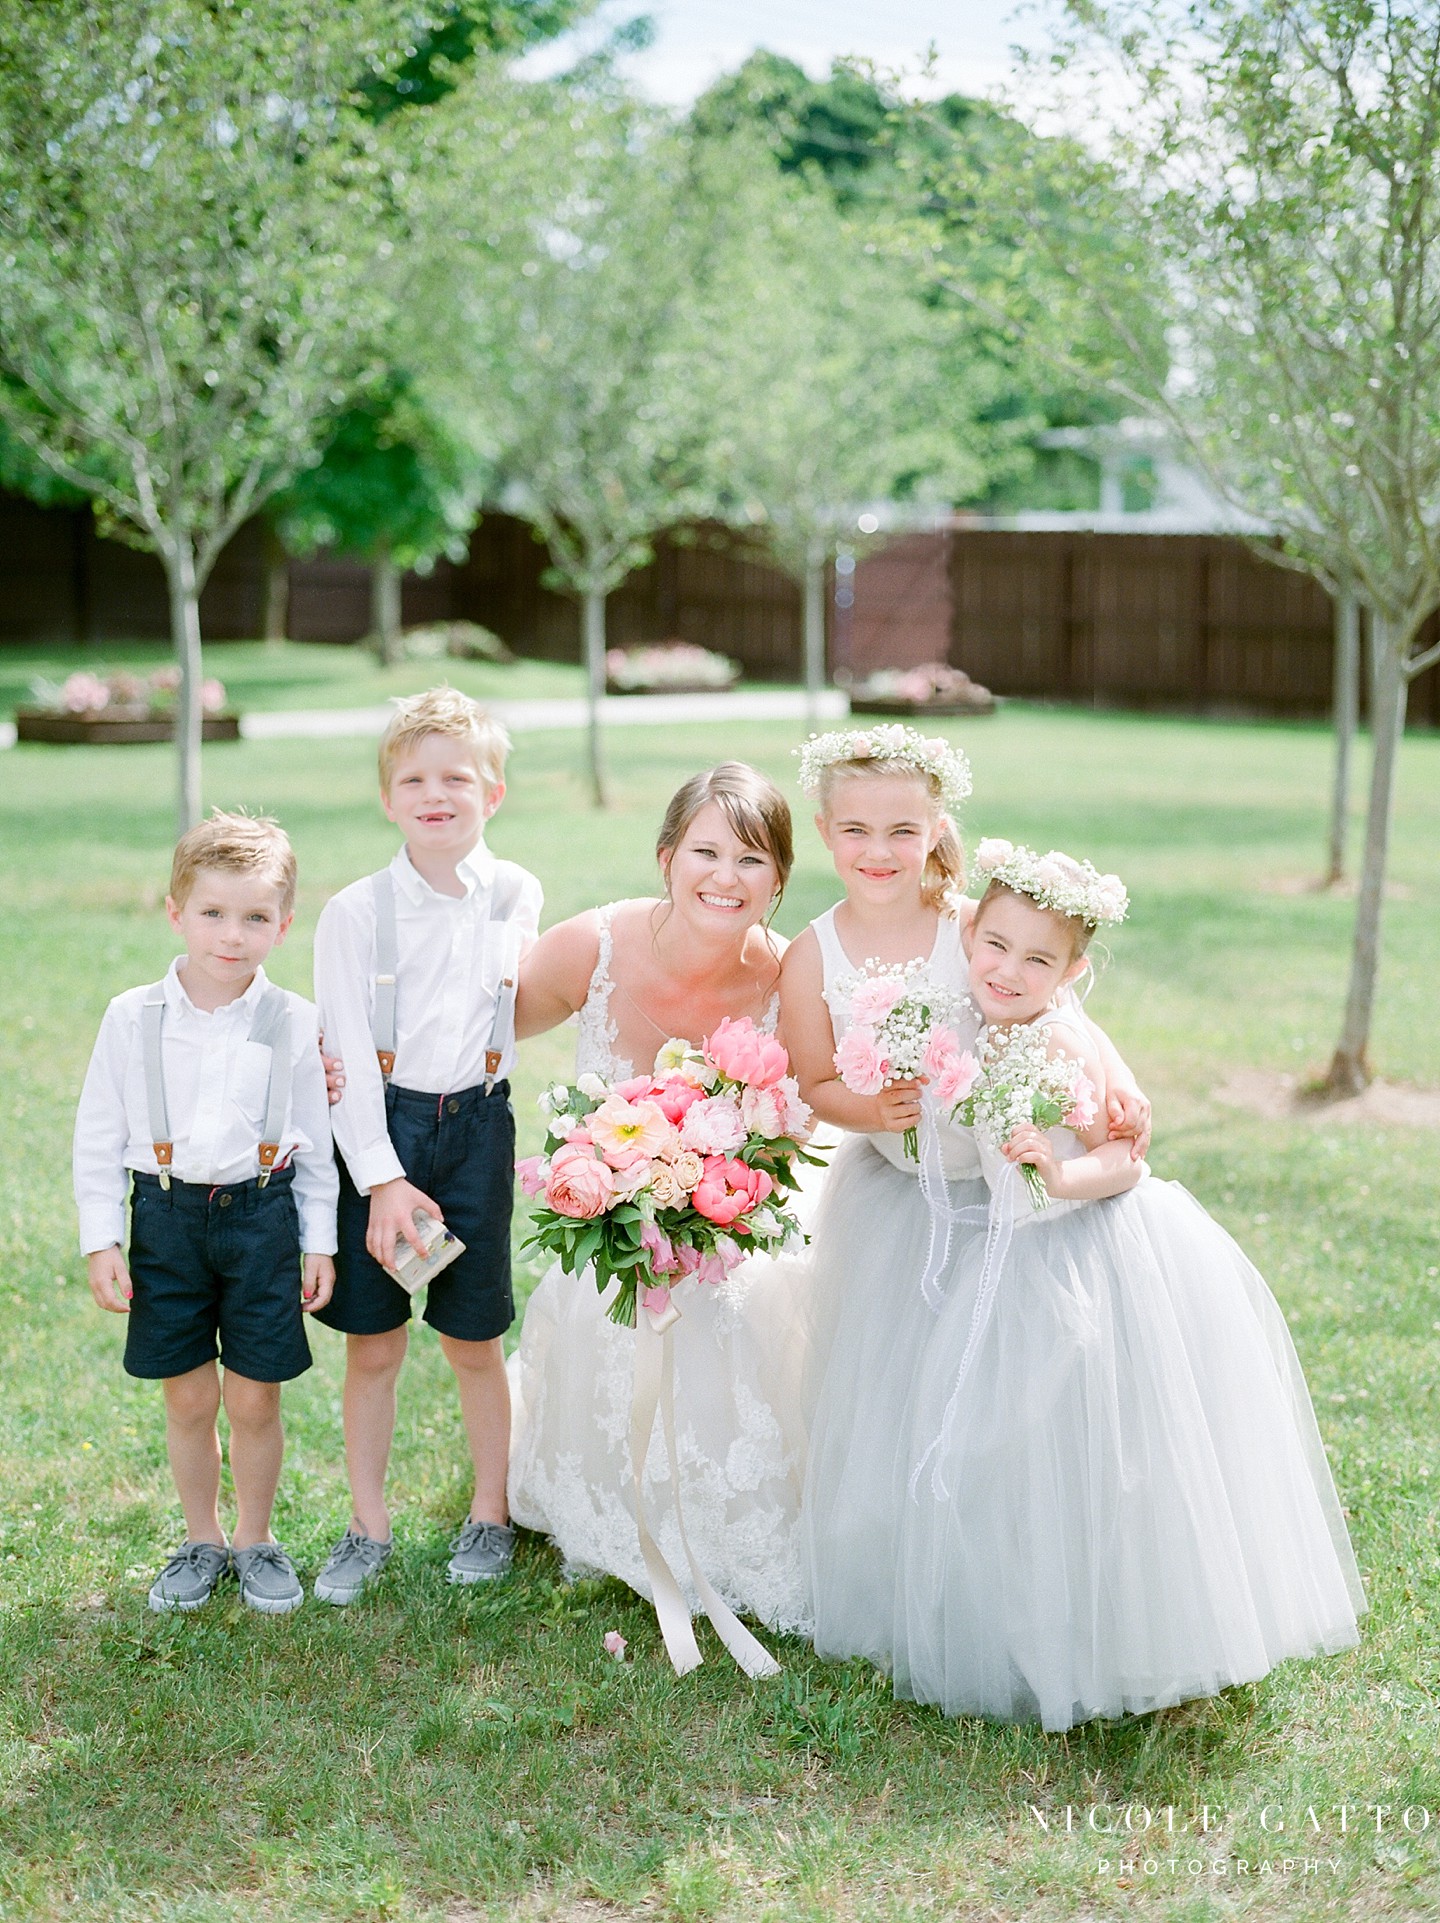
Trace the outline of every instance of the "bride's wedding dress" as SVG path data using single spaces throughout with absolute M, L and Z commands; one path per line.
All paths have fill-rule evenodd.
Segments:
M 720 1286 L 690 1282 L 675 1293 L 681 1316 L 673 1331 L 677 1444 L 685 1529 L 699 1566 L 727 1603 L 778 1630 L 809 1633 L 811 1623 L 799 1558 L 799 1514 L 806 1441 L 799 1380 L 804 1346 L 806 1265 L 752 1256 Z M 541 1282 L 526 1307 L 518 1352 L 511 1364 L 513 1411 L 509 1498 L 513 1521 L 552 1537 L 572 1574 L 609 1573 L 649 1598 L 651 1593 L 636 1534 L 629 1437 L 635 1332 L 612 1323 L 590 1272 L 568 1277 L 555 1265 Z M 612 905 L 599 911 L 599 949 L 579 1023 L 576 1069 L 613 1081 L 629 1078 L 638 1066 L 616 1055 L 617 1025 L 611 1013 Z M 658 1424 L 646 1460 L 643 1498 L 652 1531 L 694 1610 L 665 1450 Z M 778 1006 L 773 1000 L 763 1025 L 773 1029 Z

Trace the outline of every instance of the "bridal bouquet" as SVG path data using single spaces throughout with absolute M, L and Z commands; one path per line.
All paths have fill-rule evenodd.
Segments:
M 1097 1114 L 1095 1087 L 1078 1061 L 1049 1051 L 1043 1031 L 1020 1023 L 1010 1027 L 988 1028 L 982 1036 L 978 1062 L 966 1055 L 974 1074 L 953 1109 L 953 1119 L 972 1127 L 998 1152 L 1016 1128 L 1029 1122 L 1042 1129 L 1064 1126 L 1074 1129 L 1087 1128 Z M 1038 1170 L 1028 1164 L 1018 1165 L 1036 1208 L 1047 1207 L 1050 1199 Z
M 835 1067 L 844 1086 L 860 1095 L 874 1095 L 891 1082 L 926 1077 L 943 1107 L 951 1107 L 968 1088 L 966 1064 L 973 1070 L 973 1059 L 962 1051 L 950 1023 L 960 998 L 930 981 L 924 960 L 916 960 L 903 964 L 884 965 L 870 960 L 865 968 L 838 981 L 835 988 L 848 1004 L 850 1022 L 834 1053 Z M 909 1128 L 902 1139 L 907 1156 L 918 1161 L 918 1131 Z
M 540 1100 L 548 1121 L 545 1152 L 516 1164 L 521 1187 L 537 1201 L 532 1243 L 551 1251 L 570 1275 L 591 1264 L 601 1292 L 615 1278 L 620 1284 L 608 1316 L 624 1326 L 635 1326 L 638 1301 L 655 1316 L 669 1310 L 671 1288 L 686 1277 L 717 1284 L 751 1251 L 775 1252 L 801 1231 L 782 1203 L 795 1184 L 795 1162 L 818 1162 L 799 1143 L 811 1120 L 781 1044 L 749 1021 L 724 1020 L 700 1050 L 674 1039 L 660 1050 L 653 1073 L 610 1085 L 594 1074 L 581 1075 L 573 1086 L 555 1084 Z

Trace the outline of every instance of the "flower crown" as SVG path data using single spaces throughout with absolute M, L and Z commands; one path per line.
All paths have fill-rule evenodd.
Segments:
M 923 777 L 937 781 L 942 805 L 948 814 L 956 815 L 971 791 L 971 773 L 966 755 L 940 737 L 927 738 L 903 724 L 887 723 L 865 728 L 834 731 L 812 737 L 796 751 L 799 758 L 799 786 L 811 799 L 818 797 L 824 768 L 853 760 L 897 763 Z
M 1043 855 L 1003 839 L 982 839 L 975 853 L 975 867 L 986 882 L 997 882 L 1061 915 L 1079 918 L 1092 927 L 1124 921 L 1128 910 L 1128 893 L 1117 874 L 1100 874 L 1092 864 L 1053 850 Z

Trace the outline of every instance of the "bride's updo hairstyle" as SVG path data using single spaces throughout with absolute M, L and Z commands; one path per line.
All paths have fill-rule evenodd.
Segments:
M 712 801 L 720 807 L 734 833 L 745 845 L 767 855 L 775 865 L 778 883 L 774 907 L 778 904 L 791 872 L 794 858 L 792 820 L 788 803 L 776 784 L 755 768 L 740 761 L 726 761 L 687 779 L 671 798 L 657 835 L 656 856 L 664 870 L 698 813 Z

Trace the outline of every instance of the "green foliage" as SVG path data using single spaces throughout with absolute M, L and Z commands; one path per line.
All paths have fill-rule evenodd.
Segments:
M 359 85 L 360 95 L 377 121 L 406 108 L 433 105 L 454 91 L 464 70 L 480 52 L 509 56 L 562 32 L 587 11 L 592 0 L 454 0 L 424 22 L 398 60 L 365 75 Z

